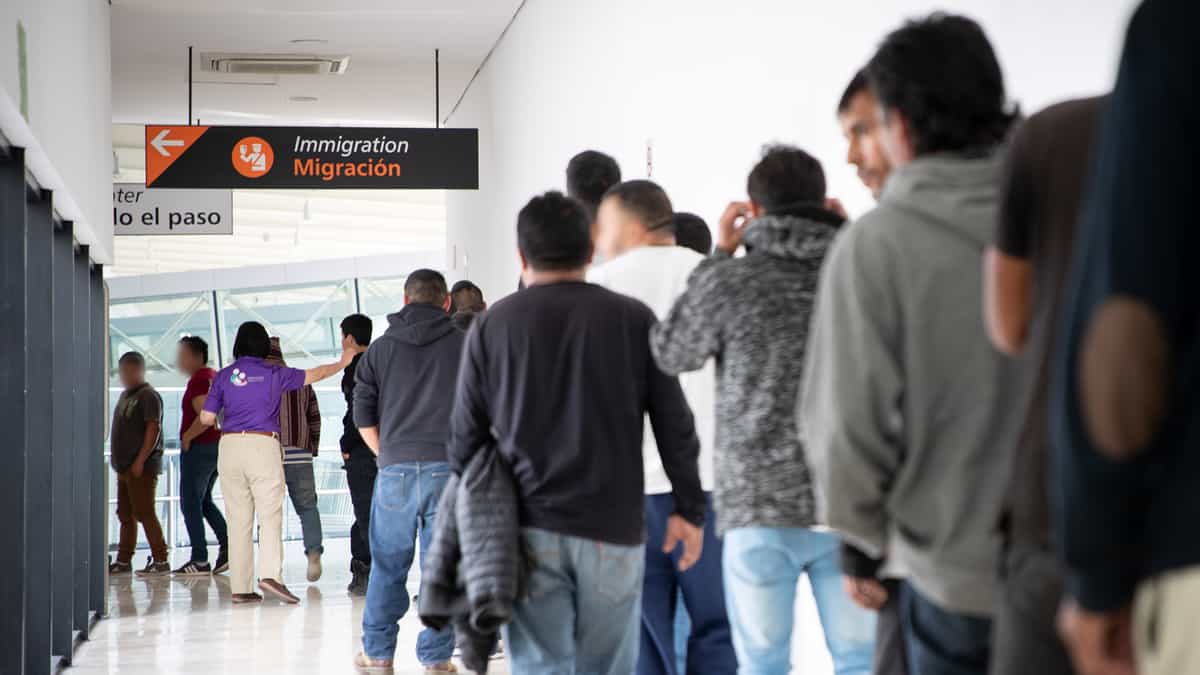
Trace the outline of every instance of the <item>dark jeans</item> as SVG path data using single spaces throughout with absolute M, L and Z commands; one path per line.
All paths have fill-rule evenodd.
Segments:
M 987 675 L 990 655 L 992 620 L 988 618 L 959 614 L 942 609 L 924 597 L 908 582 L 903 582 L 900 591 L 901 626 L 906 644 L 909 666 L 912 672 L 922 675 Z
M 691 626 L 686 646 L 687 673 L 736 673 L 737 662 L 724 601 L 721 543 L 715 532 L 715 519 L 709 494 L 702 556 L 695 566 L 683 573 L 676 568 L 682 551 L 665 554 L 661 551 L 668 518 L 675 511 L 672 494 L 646 496 L 647 541 L 645 548 L 646 563 L 641 612 L 641 644 L 636 672 L 640 675 L 675 675 L 677 671 L 677 652 L 682 645 L 676 645 L 675 628 L 677 614 L 686 611 Z M 683 598 L 683 606 L 676 605 L 679 597 Z
M 344 467 L 355 519 L 350 531 L 350 540 L 352 561 L 358 561 L 370 567 L 372 560 L 369 538 L 369 527 L 373 493 L 378 470 L 377 459 L 367 446 L 358 446 L 349 452 L 349 458 L 344 460 Z
M 878 612 L 876 628 L 876 649 L 872 675 L 909 675 L 908 665 L 900 614 L 900 592 L 901 582 L 897 580 L 883 580 L 888 593 L 888 600 Z
M 992 675 L 1070 675 L 1074 672 L 1068 655 L 1056 631 L 1055 624 L 1056 616 L 1063 593 L 1063 574 L 1059 563 L 1051 552 L 1026 546 L 1019 546 L 1005 553 L 1001 574 L 1002 584 L 993 634 Z
M 180 507 L 191 544 L 191 562 L 208 562 L 208 550 L 205 520 L 211 527 L 222 550 L 227 550 L 228 544 L 227 522 L 212 498 L 212 491 L 217 478 L 218 445 L 193 443 L 189 450 L 182 452 L 180 458 Z

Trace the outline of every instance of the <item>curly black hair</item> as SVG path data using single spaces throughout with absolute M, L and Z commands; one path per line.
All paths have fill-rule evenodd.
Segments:
M 984 151 L 1003 141 L 1017 114 L 1008 109 L 1002 72 L 992 47 L 980 25 L 964 16 L 936 13 L 924 18 L 910 21 L 887 36 L 865 69 L 872 90 L 886 113 L 900 112 L 908 122 L 912 133 L 915 153 L 921 155 L 939 152 L 961 152 Z

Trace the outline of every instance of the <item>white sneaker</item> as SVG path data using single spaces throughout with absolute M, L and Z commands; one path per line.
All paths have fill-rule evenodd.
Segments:
M 308 561 L 307 574 L 307 580 L 310 582 L 317 582 L 321 577 L 323 572 L 321 559 L 322 555 L 320 551 L 313 551 L 307 554 Z

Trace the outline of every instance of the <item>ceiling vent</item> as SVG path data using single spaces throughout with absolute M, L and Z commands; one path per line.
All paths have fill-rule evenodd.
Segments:
M 201 71 L 236 74 L 271 75 L 342 75 L 347 69 L 350 57 L 346 55 L 279 54 L 230 53 L 201 53 Z

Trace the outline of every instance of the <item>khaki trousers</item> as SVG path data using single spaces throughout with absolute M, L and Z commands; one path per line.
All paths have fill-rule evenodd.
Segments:
M 1200 642 L 1197 638 L 1197 628 L 1200 624 L 1200 565 L 1167 573 L 1143 582 L 1138 591 L 1134 609 L 1134 638 L 1138 675 L 1193 675 L 1200 672 Z
M 257 512 L 259 528 L 259 579 L 273 579 L 282 583 L 282 521 L 285 480 L 282 462 L 282 449 L 278 439 L 260 435 L 231 433 L 222 436 L 219 447 L 218 468 L 228 524 L 230 579 L 232 593 L 241 594 L 254 592 L 254 557 L 253 546 L 254 520 Z

